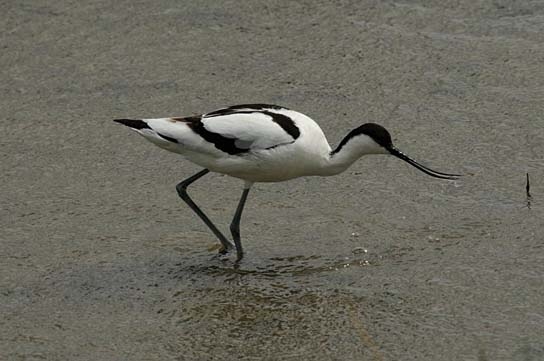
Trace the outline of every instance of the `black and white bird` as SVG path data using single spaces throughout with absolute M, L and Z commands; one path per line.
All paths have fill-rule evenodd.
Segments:
M 372 123 L 363 124 L 349 132 L 336 147 L 332 149 L 319 125 L 309 117 L 301 113 L 281 106 L 264 104 L 244 104 L 221 109 L 197 116 L 148 119 L 116 119 L 115 121 L 131 128 L 148 140 L 162 148 L 179 154 L 205 169 L 179 183 L 176 187 L 178 194 L 212 231 L 222 244 L 221 253 L 226 253 L 235 246 L 238 261 L 242 259 L 243 253 L 240 237 L 240 219 L 250 189 L 255 182 L 278 182 L 304 176 L 329 176 L 341 173 L 362 156 L 372 154 L 381 154 L 392 155 L 406 162 L 432 177 L 455 180 L 461 175 L 438 172 L 420 164 L 394 147 L 389 132 L 380 125 Z M 243 192 L 230 225 L 234 246 L 217 228 L 189 196 L 186 191 L 189 185 L 211 171 L 245 180 Z

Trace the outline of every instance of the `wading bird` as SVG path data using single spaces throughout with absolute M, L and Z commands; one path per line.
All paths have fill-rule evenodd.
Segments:
M 148 140 L 162 148 L 180 154 L 197 165 L 204 167 L 201 171 L 177 184 L 176 188 L 179 195 L 204 222 L 221 242 L 222 246 L 220 253 L 226 254 L 234 245 L 224 236 L 187 194 L 187 187 L 210 171 L 225 174 L 245 181 L 243 192 L 230 225 L 230 229 L 237 254 L 237 262 L 243 258 L 243 252 L 240 236 L 240 219 L 251 186 L 256 182 L 278 182 L 304 176 L 329 176 L 338 174 L 344 171 L 361 156 L 371 154 L 383 154 L 392 155 L 406 162 L 432 177 L 447 179 L 456 179 L 459 175 L 435 171 L 413 160 L 393 146 L 391 137 L 388 131 L 380 125 L 372 123 L 363 124 L 349 132 L 342 140 L 335 149 L 331 148 L 323 132 L 316 122 L 304 114 L 277 105 L 257 104 L 244 104 L 221 109 L 197 116 L 148 119 L 119 119 L 113 120 L 131 128 Z

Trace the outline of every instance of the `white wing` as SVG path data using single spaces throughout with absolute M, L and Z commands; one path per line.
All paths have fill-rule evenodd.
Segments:
M 220 154 L 241 155 L 258 150 L 270 149 L 275 147 L 292 143 L 299 137 L 300 131 L 292 118 L 282 112 L 284 108 L 268 105 L 241 105 L 219 110 L 199 116 L 180 118 L 143 119 L 148 128 L 138 130 L 141 134 L 158 145 L 170 150 L 182 152 L 183 148 L 191 151 Z
M 239 111 L 234 113 L 223 115 L 203 117 L 201 121 L 205 130 L 213 134 L 217 134 L 221 137 L 234 140 L 234 145 L 241 150 L 251 150 L 266 149 L 291 143 L 296 139 L 284 130 L 281 125 L 274 121 L 274 117 L 276 113 L 257 111 Z

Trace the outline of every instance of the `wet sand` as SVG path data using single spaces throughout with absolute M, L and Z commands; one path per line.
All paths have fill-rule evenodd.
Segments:
M 544 5 L 537 1 L 470 1 L 342 2 L 311 1 L 211 2 L 94 1 L 87 3 L 61 1 L 45 3 L 11 2 L 1 4 L 0 147 L 0 359 L 9 360 L 544 360 L 544 250 L 543 246 L 544 142 Z M 277 103 L 304 112 L 318 121 L 334 145 L 352 128 L 370 120 L 390 128 L 398 147 L 434 169 L 469 174 L 455 183 L 433 179 L 391 157 L 365 157 L 339 177 L 301 179 L 279 184 L 258 184 L 250 195 L 241 228 L 246 257 L 240 267 L 214 258 L 215 239 L 175 194 L 175 184 L 199 168 L 156 147 L 110 120 L 116 118 L 190 115 L 241 102 Z M 216 223 L 226 230 L 241 191 L 241 181 L 210 174 L 189 190 Z M 525 190 L 525 173 L 530 172 L 532 198 L 529 208 Z

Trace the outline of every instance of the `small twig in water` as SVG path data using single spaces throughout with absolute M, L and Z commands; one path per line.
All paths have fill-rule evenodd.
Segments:
M 530 210 L 531 206 L 531 197 L 532 199 L 530 192 L 530 187 L 529 174 L 527 171 L 526 176 L 526 192 L 527 202 L 527 206 Z
M 530 198 L 531 197 L 530 192 L 530 187 L 529 174 L 527 171 L 526 176 L 526 193 L 528 198 Z

